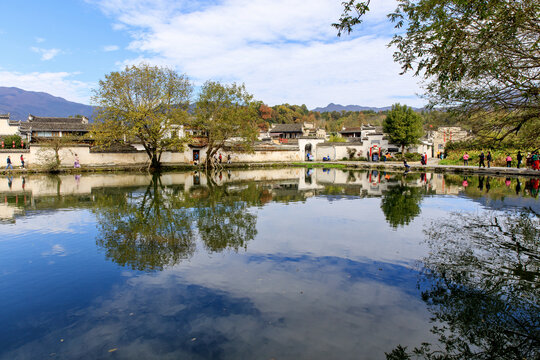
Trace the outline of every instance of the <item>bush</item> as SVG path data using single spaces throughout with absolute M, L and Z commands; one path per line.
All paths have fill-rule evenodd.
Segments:
M 21 149 L 21 142 L 22 140 L 20 136 L 18 135 L 11 135 L 4 137 L 1 141 L 5 142 L 4 143 L 4 148 L 7 149 L 12 149 L 13 147 L 13 141 L 15 144 L 15 149 Z

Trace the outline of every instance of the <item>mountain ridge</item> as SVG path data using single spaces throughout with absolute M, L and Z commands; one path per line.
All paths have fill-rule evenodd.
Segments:
M 364 111 L 371 110 L 376 112 L 383 111 L 391 110 L 392 106 L 379 107 L 375 107 L 356 105 L 345 105 L 330 103 L 325 107 L 318 107 L 310 111 L 324 113 L 322 112 L 326 112 L 339 111 L 337 112 L 346 111 Z M 421 111 L 422 108 L 411 108 L 415 111 Z
M 29 91 L 15 87 L 4 87 L 0 86 L 0 114 L 10 113 L 10 120 L 26 120 L 29 114 L 46 117 L 64 117 L 73 116 L 79 114 L 91 118 L 93 111 L 93 106 L 82 104 L 70 101 L 60 97 L 54 96 L 45 92 Z

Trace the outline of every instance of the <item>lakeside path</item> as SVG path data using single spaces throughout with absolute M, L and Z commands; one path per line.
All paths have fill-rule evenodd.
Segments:
M 289 167 L 327 167 L 336 168 L 344 170 L 368 170 L 372 169 L 389 171 L 394 172 L 404 172 L 405 168 L 401 162 L 333 161 L 327 162 L 296 162 L 292 163 L 276 162 L 254 163 L 243 163 L 223 164 L 215 170 L 240 169 L 272 168 Z M 476 166 L 450 165 L 438 165 L 438 159 L 430 159 L 427 165 L 422 165 L 418 162 L 411 162 L 409 172 L 419 172 L 452 173 L 470 175 L 517 176 L 536 177 L 540 177 L 540 171 L 523 168 L 522 169 L 502 167 L 480 168 Z M 86 166 L 76 169 L 69 167 L 60 168 L 56 173 L 73 174 L 99 172 L 148 172 L 147 164 L 138 164 L 130 166 Z M 163 166 L 163 171 L 167 172 L 172 171 L 191 171 L 196 170 L 200 171 L 204 168 L 188 164 L 168 164 Z M 13 170 L 1 170 L 2 175 L 13 174 L 23 175 L 37 173 L 50 173 L 50 171 L 38 168 L 22 169 L 16 168 Z
M 422 165 L 418 162 L 409 163 L 411 172 L 424 172 L 447 173 L 489 175 L 506 176 L 504 175 L 535 177 L 540 177 L 540 171 L 524 168 L 518 169 L 514 167 L 509 168 L 505 167 L 499 167 L 481 168 L 472 165 L 468 166 L 458 165 L 439 165 L 437 161 L 428 161 L 428 165 Z M 339 162 L 327 162 L 330 164 L 340 164 L 345 165 L 345 168 L 368 169 L 384 169 L 390 171 L 404 171 L 405 169 L 401 162 L 365 162 L 341 161 Z

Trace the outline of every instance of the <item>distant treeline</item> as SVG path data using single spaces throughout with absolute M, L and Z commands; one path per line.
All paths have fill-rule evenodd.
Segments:
M 273 124 L 279 124 L 300 123 L 305 122 L 314 123 L 317 127 L 324 128 L 327 132 L 334 133 L 339 131 L 343 128 L 357 127 L 366 124 L 381 126 L 389 110 L 377 112 L 373 110 L 353 111 L 338 111 L 326 112 L 310 111 L 306 105 L 294 105 L 286 104 L 276 105 L 271 107 L 261 103 L 259 108 L 259 112 L 262 120 L 259 128 L 268 128 Z M 460 126 L 461 122 L 459 118 L 451 113 L 434 110 L 424 110 L 419 113 L 422 115 L 426 129 L 435 129 L 441 126 Z

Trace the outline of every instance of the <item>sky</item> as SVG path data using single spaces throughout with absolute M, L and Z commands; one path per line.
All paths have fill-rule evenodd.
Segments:
M 396 7 L 395 0 L 372 0 L 371 10 L 364 22 L 349 35 L 337 36 L 337 30 L 330 25 L 338 20 L 342 10 L 341 0 L 49 0 L 21 0 L 17 1 L 0 1 L 0 86 L 12 86 L 32 91 L 41 91 L 73 101 L 91 104 L 92 91 L 107 73 L 121 70 L 128 65 L 146 63 L 172 68 L 187 75 L 197 87 L 209 79 L 226 83 L 244 83 L 249 93 L 267 104 L 306 104 L 310 109 L 332 103 L 382 107 L 398 102 L 412 106 L 422 106 L 426 102 L 418 96 L 421 92 L 420 79 L 408 74 L 400 75 L 400 65 L 393 62 L 392 49 L 387 47 L 395 30 L 385 16 Z

